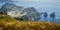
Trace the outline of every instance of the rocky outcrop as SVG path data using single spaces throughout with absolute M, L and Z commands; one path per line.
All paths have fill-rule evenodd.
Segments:
M 24 8 L 21 6 L 16 6 L 15 4 L 9 3 L 7 3 L 3 5 L 1 9 L 2 12 L 4 12 L 4 14 L 11 16 L 13 18 L 20 18 L 25 19 L 25 17 L 29 19 L 27 20 L 36 20 L 34 19 L 41 16 L 41 15 L 34 7 Z

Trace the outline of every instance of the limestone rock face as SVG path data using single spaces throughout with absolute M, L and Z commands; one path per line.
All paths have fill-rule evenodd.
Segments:
M 7 3 L 3 5 L 1 9 L 1 11 L 5 13 L 5 14 L 10 16 L 14 18 L 17 17 L 15 18 L 20 18 L 25 19 L 25 17 L 29 20 L 36 20 L 34 19 L 41 16 L 41 15 L 34 7 L 24 8 L 21 6 L 16 6 L 15 4 L 9 3 Z
M 23 7 L 20 6 L 20 7 L 13 4 L 7 3 L 4 5 L 3 5 L 1 9 L 2 9 L 2 13 L 3 12 L 7 15 L 11 16 L 12 17 L 19 17 L 24 14 L 23 11 Z

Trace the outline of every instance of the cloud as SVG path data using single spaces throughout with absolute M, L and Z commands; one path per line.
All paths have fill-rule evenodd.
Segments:
M 39 0 L 21 0 L 24 1 L 41 1 Z
M 22 5 L 27 6 L 41 6 L 46 7 L 47 6 L 52 7 L 54 7 L 52 6 L 57 7 L 55 6 L 60 7 L 60 3 L 59 5 L 60 1 L 60 0 L 0 0 L 0 2 L 11 2 L 15 3 L 15 1 L 17 5 Z M 17 4 L 17 2 L 18 2 L 18 3 Z M 28 5 L 26 5 L 26 4 L 27 4 Z
M 14 2 L 11 0 L 0 0 L 0 2 Z
M 18 1 L 16 2 L 23 1 L 34 2 L 60 2 L 60 0 L 12 0 L 14 1 Z
M 0 0 L 0 2 L 25 2 L 23 1 L 32 2 L 60 2 L 60 0 Z

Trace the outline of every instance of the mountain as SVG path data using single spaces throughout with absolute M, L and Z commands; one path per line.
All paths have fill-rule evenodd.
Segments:
M 33 7 L 28 7 L 30 8 L 26 8 L 25 10 L 27 13 L 28 18 L 31 18 L 33 21 L 34 19 L 39 17 L 40 19 L 41 14 L 37 11 L 38 10 Z
M 35 20 L 35 18 L 37 18 L 41 16 L 41 14 L 33 7 L 25 8 L 21 6 L 16 6 L 15 4 L 9 3 L 7 3 L 3 5 L 1 9 L 2 12 L 4 12 L 4 14 L 11 16 L 13 18 L 20 18 L 30 20 Z
M 12 17 L 19 17 L 21 13 L 22 15 L 23 13 L 23 7 L 20 6 L 20 7 L 10 3 L 7 3 L 3 5 L 1 9 L 1 11 L 5 13 L 6 15 L 10 15 Z

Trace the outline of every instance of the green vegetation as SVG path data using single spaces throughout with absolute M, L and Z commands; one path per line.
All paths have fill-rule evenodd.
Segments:
M 0 30 L 60 30 L 60 25 L 58 24 L 51 23 L 45 22 L 41 22 L 29 21 L 19 21 L 15 19 L 11 18 L 8 16 L 7 16 L 0 14 Z

